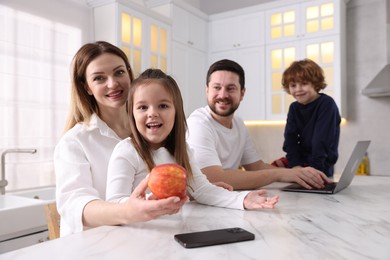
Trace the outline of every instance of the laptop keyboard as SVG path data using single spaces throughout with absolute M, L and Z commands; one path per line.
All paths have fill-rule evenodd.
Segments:
M 338 183 L 334 182 L 332 183 L 325 183 L 325 186 L 322 188 L 317 190 L 323 190 L 330 191 L 334 189 L 337 184 Z

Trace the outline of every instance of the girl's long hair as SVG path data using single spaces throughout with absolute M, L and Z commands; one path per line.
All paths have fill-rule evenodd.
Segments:
M 65 131 L 69 130 L 76 124 L 82 122 L 88 122 L 93 113 L 100 115 L 97 102 L 94 96 L 88 94 L 87 89 L 86 71 L 89 64 L 99 56 L 105 53 L 110 53 L 122 58 L 129 73 L 130 81 L 134 79 L 133 73 L 130 64 L 126 55 L 121 49 L 107 42 L 102 41 L 98 41 L 93 43 L 88 43 L 82 46 L 75 55 L 72 61 L 71 90 L 71 98 L 70 109 L 65 129 Z
M 136 126 L 135 119 L 133 115 L 133 109 L 134 94 L 140 85 L 147 85 L 153 83 L 159 84 L 165 88 L 171 96 L 175 107 L 175 120 L 173 128 L 165 141 L 165 145 L 164 146 L 174 158 L 177 164 L 178 164 L 185 168 L 187 173 L 187 178 L 192 179 L 192 170 L 190 164 L 186 142 L 186 135 L 187 125 L 183 106 L 183 102 L 180 90 L 175 80 L 171 76 L 167 75 L 159 69 L 148 69 L 132 82 L 130 90 L 129 100 L 128 113 L 130 117 L 131 139 L 135 148 L 146 164 L 149 172 L 156 166 L 152 156 L 152 152 L 147 141 L 143 137 L 138 130 Z

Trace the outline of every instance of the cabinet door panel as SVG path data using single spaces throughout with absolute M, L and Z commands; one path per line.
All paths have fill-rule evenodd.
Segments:
M 229 59 L 237 62 L 243 67 L 245 74 L 246 84 L 245 82 L 246 91 L 243 99 L 236 113 L 245 120 L 260 120 L 265 119 L 265 78 L 264 59 L 265 61 L 264 52 L 264 46 L 258 46 L 260 47 L 248 48 L 243 48 L 239 50 L 213 53 L 210 59 L 210 65 L 216 61 L 223 59 Z
M 189 37 L 190 45 L 193 47 L 199 50 L 206 51 L 207 49 L 208 38 L 207 35 L 208 35 L 207 30 L 207 22 L 204 20 L 194 15 L 191 15 L 190 23 L 189 27 L 190 39 Z
M 224 19 L 216 21 L 212 21 L 210 26 L 211 48 L 213 52 L 220 51 L 225 51 L 233 49 L 243 48 L 256 46 L 265 44 L 264 29 L 264 12 L 258 12 L 251 15 L 244 15 L 231 18 Z
M 245 120 L 260 120 L 265 119 L 265 80 L 264 59 L 265 61 L 264 52 L 264 46 L 261 47 L 251 48 L 240 50 L 237 55 L 237 61 L 243 68 L 245 72 L 246 85 L 246 91 L 243 99 L 238 110 L 237 109 L 237 114 Z
M 234 41 L 235 25 L 234 19 L 222 19 L 224 20 L 215 21 L 211 22 L 210 26 L 210 30 L 211 48 L 213 52 L 218 51 L 225 51 L 234 48 L 233 45 L 234 45 Z
M 291 63 L 301 57 L 299 41 L 293 41 L 286 44 L 275 44 L 267 46 L 266 51 L 266 99 L 266 119 L 275 120 L 285 119 L 290 105 L 293 100 L 290 95 L 283 90 L 281 82 L 282 75 L 286 68 L 290 66 Z
M 187 60 L 187 49 L 188 49 L 185 45 L 179 44 L 174 42 L 172 45 L 172 71 L 171 73 L 173 77 L 177 82 L 181 91 L 182 96 L 184 101 L 183 100 L 185 109 L 188 104 L 187 105 L 188 94 L 186 89 L 188 76 L 188 69 L 186 68 Z
M 172 7 L 173 14 L 172 17 L 173 21 L 172 23 L 173 39 L 179 42 L 189 46 L 203 51 L 207 50 L 207 22 L 204 20 L 188 11 L 174 5 Z
M 319 1 L 315 1 L 305 2 L 301 5 L 302 23 L 301 29 L 303 34 L 305 38 L 323 36 L 340 33 L 340 9 L 341 7 L 337 5 L 337 1 L 331 0 L 321 0 Z
M 264 12 L 258 12 L 258 13 L 251 15 L 240 16 L 235 20 L 236 26 L 237 35 L 233 37 L 235 38 L 234 43 L 237 47 L 241 47 L 243 48 L 256 46 L 265 44 L 264 29 Z
M 205 106 L 207 104 L 206 93 L 206 75 L 207 71 L 206 64 L 207 58 L 205 53 L 190 48 L 187 63 L 187 67 L 189 72 L 188 81 L 188 100 L 187 98 L 188 103 L 187 107 L 186 116 L 193 112 L 197 108 Z
M 174 5 L 172 7 L 173 16 L 172 14 L 172 33 L 173 39 L 180 42 L 184 44 L 188 44 L 189 38 L 189 32 L 188 27 L 189 29 L 189 23 L 188 12 Z
M 265 16 L 266 22 L 266 40 L 267 44 L 274 43 L 284 42 L 298 39 L 301 30 L 299 20 L 298 20 L 300 16 L 299 11 L 299 5 L 288 5 L 283 7 L 273 9 L 266 12 Z
M 200 51 L 198 51 L 185 45 L 178 43 L 173 43 L 172 54 L 172 75 L 179 85 L 183 99 L 184 110 L 187 116 L 196 109 L 207 104 L 206 99 L 205 87 L 206 85 L 206 75 L 207 71 L 206 64 L 206 54 Z

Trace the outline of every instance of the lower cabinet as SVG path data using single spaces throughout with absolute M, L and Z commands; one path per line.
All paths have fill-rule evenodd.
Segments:
M 47 230 L 42 230 L 44 231 L 40 231 L 32 233 L 26 234 L 13 238 L 5 240 L 0 242 L 0 254 L 19 249 L 29 246 L 44 242 L 49 240 L 49 235 Z

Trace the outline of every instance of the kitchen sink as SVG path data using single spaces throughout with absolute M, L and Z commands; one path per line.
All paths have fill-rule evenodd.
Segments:
M 50 203 L 55 201 L 55 187 L 47 187 L 45 188 L 35 189 L 13 192 L 9 192 L 4 195 L 0 195 L 0 217 L 1 221 L 0 230 L 0 243 L 1 245 L 0 254 L 11 250 L 18 249 L 18 246 L 27 246 L 48 240 L 47 235 L 47 224 L 43 205 Z M 37 238 L 37 234 L 41 234 L 38 240 Z
M 55 201 L 55 187 L 47 187 L 45 188 L 33 189 L 21 191 L 14 192 L 8 193 L 9 195 L 39 200 L 50 203 Z

